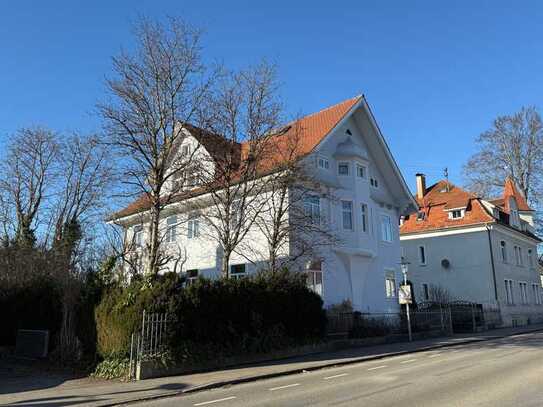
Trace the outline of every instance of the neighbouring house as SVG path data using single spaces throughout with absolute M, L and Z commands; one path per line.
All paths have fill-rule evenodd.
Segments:
M 294 137 L 294 128 L 300 140 L 301 156 L 317 183 L 314 193 L 304 196 L 303 208 L 315 223 L 326 222 L 337 239 L 335 244 L 322 246 L 312 258 L 300 258 L 295 269 L 307 273 L 308 285 L 322 297 L 326 307 L 349 299 L 355 310 L 367 312 L 398 312 L 397 287 L 401 277 L 399 267 L 400 259 L 399 218 L 417 210 L 417 205 L 404 180 L 365 98 L 358 96 L 302 118 L 287 127 L 280 136 L 284 138 Z M 182 270 L 190 280 L 200 277 L 219 278 L 221 269 L 220 246 L 217 241 L 204 232 L 206 225 L 202 217 L 190 210 L 192 199 L 205 199 L 205 191 L 201 196 L 192 195 L 190 199 L 180 199 L 164 209 L 163 227 L 167 242 L 178 244 L 187 256 L 176 265 L 182 264 Z M 232 257 L 229 264 L 231 277 L 240 277 L 256 271 L 266 264 L 266 242 L 258 228 L 254 227 Z M 114 215 L 114 221 L 126 229 L 125 236 L 141 246 L 145 239 L 145 213 L 148 209 L 144 200 L 140 199 Z M 202 154 L 213 155 L 220 149 L 220 142 L 212 135 L 191 128 L 186 130 L 191 134 L 180 148 L 185 154 L 198 147 Z M 281 251 L 284 257 L 294 256 L 296 236 L 290 236 L 289 244 Z M 240 155 L 244 149 L 243 142 L 239 147 Z
M 437 293 L 447 292 L 453 299 L 482 304 L 483 308 L 500 309 L 504 325 L 523 324 L 543 320 L 542 292 L 537 251 L 537 245 L 542 241 L 534 234 L 534 212 L 511 179 L 506 179 L 502 198 L 486 200 L 462 189 L 444 179 L 427 188 L 424 174 L 417 174 L 417 199 L 420 209 L 416 214 L 405 216 L 400 222 L 402 254 L 409 263 L 409 279 L 413 282 L 417 301 L 429 301 Z

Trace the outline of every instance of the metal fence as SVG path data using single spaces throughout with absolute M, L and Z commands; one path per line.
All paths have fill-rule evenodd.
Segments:
M 159 357 L 166 351 L 166 338 L 167 326 L 169 322 L 168 314 L 164 313 L 149 313 L 143 310 L 141 329 L 131 334 L 131 342 L 129 368 L 129 379 L 135 379 L 137 374 L 137 369 L 138 365 L 142 360 Z
M 475 332 L 495 328 L 502 325 L 500 309 L 484 308 L 479 304 L 459 302 L 448 304 L 424 304 L 418 309 L 410 311 L 411 327 L 413 332 L 418 333 L 440 331 L 444 333 Z M 407 316 L 406 312 L 394 313 L 373 313 L 344 312 L 340 313 L 327 313 L 327 332 L 329 336 L 342 336 L 365 337 L 395 335 L 407 333 Z

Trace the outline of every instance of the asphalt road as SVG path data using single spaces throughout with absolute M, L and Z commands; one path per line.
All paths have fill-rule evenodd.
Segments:
M 490 341 L 389 358 L 244 384 L 143 403 L 147 406 L 205 406 L 220 407 L 243 406 L 367 406 L 371 407 L 392 406 L 441 406 L 490 406 L 494 407 L 511 406 L 543 406 L 543 332 L 539 332 Z

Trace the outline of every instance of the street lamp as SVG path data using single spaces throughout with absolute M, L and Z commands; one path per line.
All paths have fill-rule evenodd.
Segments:
M 410 315 L 411 291 L 407 284 L 407 277 L 408 267 L 410 263 L 402 256 L 400 264 L 402 273 L 404 278 L 404 284 L 402 288 L 404 296 L 400 295 L 400 303 L 402 303 L 402 299 L 406 307 L 408 330 L 409 341 L 412 342 L 412 335 Z

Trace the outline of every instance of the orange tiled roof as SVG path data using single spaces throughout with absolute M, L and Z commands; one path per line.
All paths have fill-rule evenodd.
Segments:
M 505 182 L 503 194 L 503 205 L 506 212 L 509 212 L 509 198 L 514 197 L 517 204 L 518 210 L 523 211 L 532 211 L 527 202 L 525 197 L 519 192 L 516 186 L 514 181 L 509 177 L 508 177 Z
M 439 229 L 444 229 L 479 224 L 494 221 L 493 217 L 489 214 L 475 195 L 464 190 L 452 184 L 442 180 L 426 189 L 423 199 L 417 199 L 421 212 L 425 213 L 425 220 L 417 220 L 417 214 L 411 215 L 405 219 L 403 224 L 400 228 L 400 233 L 403 234 L 420 232 Z M 448 210 L 466 207 L 465 216 L 459 219 L 449 219 L 448 214 Z
M 263 174 L 269 173 L 279 166 L 292 147 L 292 140 L 296 139 L 295 153 L 299 157 L 309 154 L 330 132 L 362 98 L 362 96 L 356 96 L 315 113 L 305 116 L 294 122 L 288 124 L 281 129 L 278 134 L 272 137 L 271 143 L 273 150 L 260 166 L 259 171 Z M 114 214 L 112 218 L 119 218 L 131 215 L 148 209 L 150 204 L 147 196 L 142 195 L 126 207 Z M 198 139 L 211 154 L 215 153 L 218 136 L 212 135 L 213 140 L 209 142 L 209 133 L 190 125 L 190 131 L 198 134 Z M 240 157 L 246 157 L 249 149 L 248 143 L 240 143 Z M 176 201 L 185 199 L 187 195 L 176 197 Z M 190 195 L 197 195 L 199 191 L 192 191 Z

